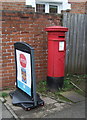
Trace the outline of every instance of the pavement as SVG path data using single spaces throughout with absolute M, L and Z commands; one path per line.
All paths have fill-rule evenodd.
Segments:
M 72 105 L 66 109 L 63 109 L 63 110 L 59 112 L 60 111 L 55 111 L 55 113 L 50 114 L 44 117 L 47 118 L 86 118 L 87 111 L 85 111 L 85 101 L 83 101 Z
M 13 115 L 10 111 L 6 106 L 7 105 L 3 104 L 0 100 L 0 109 L 1 107 L 0 111 L 0 120 L 1 120 L 1 118 L 2 118 L 6 119 L 4 118 L 8 119 L 6 118 L 10 119 L 9 118 L 16 120 L 15 119 Z
M 17 106 L 15 106 L 12 104 L 12 100 L 10 96 L 6 97 L 4 102 L 3 98 L 1 99 L 0 100 L 1 100 L 0 103 L 0 117 L 1 117 L 0 119 L 4 120 L 6 118 L 14 120 L 20 120 L 24 118 L 24 119 L 26 118 L 30 119 L 28 118 L 32 119 L 30 118 L 82 118 L 80 119 L 84 118 L 86 120 L 86 111 L 87 113 L 85 106 L 86 108 L 86 104 L 85 99 L 81 99 L 83 100 L 75 103 L 67 102 L 61 102 L 57 100 L 46 96 L 41 96 L 40 94 L 41 99 L 44 100 L 45 103 L 44 106 L 39 107 L 31 110 L 30 111 L 26 111 L 22 108 Z M 10 92 L 9 90 L 8 92 Z

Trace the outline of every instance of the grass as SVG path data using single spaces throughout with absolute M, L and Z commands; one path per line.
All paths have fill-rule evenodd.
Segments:
M 8 93 L 4 92 L 1 92 L 0 95 L 0 97 L 4 97 L 4 98 L 8 96 Z
M 79 90 L 74 87 L 76 86 L 73 86 L 71 83 L 71 81 L 74 81 L 75 84 L 80 84 L 81 81 L 86 79 L 87 77 L 87 75 L 67 75 L 64 80 L 64 84 L 63 88 L 57 91 L 53 91 L 53 92 L 48 90 L 46 81 L 40 81 L 37 86 L 37 92 L 39 92 L 40 93 L 48 96 L 51 97 L 58 99 L 58 98 L 64 101 L 71 102 L 71 101 L 67 99 L 60 95 L 60 93 L 67 91 L 69 91 L 73 90 L 80 94 L 84 94 Z
M 44 93 L 48 92 L 47 91 L 47 85 L 46 81 L 40 81 L 37 86 L 37 92 Z

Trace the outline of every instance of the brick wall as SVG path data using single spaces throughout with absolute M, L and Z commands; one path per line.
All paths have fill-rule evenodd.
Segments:
M 14 46 L 13 46 L 15 42 L 19 41 L 23 41 L 28 43 L 35 48 L 35 65 L 36 77 L 37 81 L 44 80 L 46 80 L 47 72 L 47 33 L 43 30 L 48 26 L 61 25 L 61 15 L 51 14 L 42 14 L 31 12 L 32 11 L 28 12 L 27 7 L 26 10 L 20 9 L 21 11 L 17 10 L 19 9 L 15 9 L 11 8 L 11 10 L 9 9 L 10 10 L 4 9 L 7 7 L 2 7 L 4 8 L 2 12 L 2 43 L 0 43 L 2 47 L 2 57 L 0 61 L 2 65 L 1 68 L 1 73 L 2 75 L 0 77 L 2 77 L 2 85 L 3 89 L 14 86 L 15 78 L 15 69 L 14 52 Z M 1 82 L 0 84 L 1 86 Z
M 29 5 L 25 5 L 25 2 L 0 2 L 1 3 L 0 7 L 0 11 L 1 9 L 4 10 L 10 10 L 21 11 L 34 12 L 35 10 L 35 8 L 33 8 L 30 6 Z M 16 1 L 17 0 L 15 0 L 15 1 Z
M 71 11 L 69 12 L 73 13 L 77 13 L 84 14 L 86 13 L 86 2 L 71 2 Z

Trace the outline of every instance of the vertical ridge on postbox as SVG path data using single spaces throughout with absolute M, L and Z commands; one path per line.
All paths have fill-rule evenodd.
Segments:
M 48 64 L 47 79 L 47 84 L 50 89 L 58 89 L 63 87 L 64 75 L 65 58 L 65 51 L 66 47 L 65 32 L 69 31 L 68 30 L 68 28 L 59 26 L 50 26 L 52 27 L 48 27 L 44 30 L 48 32 Z

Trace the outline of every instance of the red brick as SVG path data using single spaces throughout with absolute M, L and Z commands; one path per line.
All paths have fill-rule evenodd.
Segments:
M 86 14 L 86 9 L 87 11 L 86 6 L 86 2 L 71 2 L 71 11 L 69 12 L 74 13 Z

